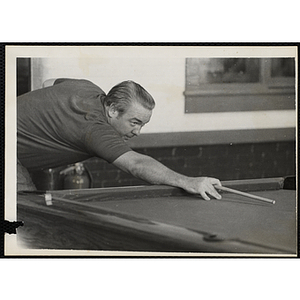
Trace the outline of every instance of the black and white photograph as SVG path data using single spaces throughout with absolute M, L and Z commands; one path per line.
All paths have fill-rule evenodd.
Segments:
M 297 46 L 260 46 L 108 45 L 59 45 L 21 46 L 7 45 L 6 50 L 6 101 L 5 180 L 5 219 L 23 221 L 16 235 L 5 235 L 5 256 L 86 256 L 119 257 L 297 257 L 297 251 L 297 153 L 296 149 L 297 115 Z

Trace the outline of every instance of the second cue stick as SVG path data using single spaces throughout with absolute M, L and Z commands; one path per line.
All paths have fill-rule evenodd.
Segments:
M 275 200 L 273 200 L 258 196 L 243 192 L 229 188 L 223 186 L 215 185 L 214 187 L 217 189 L 228 192 L 235 194 L 241 195 L 246 197 L 262 201 L 270 203 L 275 204 Z

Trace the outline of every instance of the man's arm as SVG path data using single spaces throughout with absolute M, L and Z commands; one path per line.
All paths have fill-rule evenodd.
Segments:
M 213 185 L 222 185 L 218 179 L 206 177 L 190 177 L 182 175 L 173 171 L 162 164 L 156 160 L 148 156 L 144 155 L 138 153 L 133 151 L 129 151 L 122 155 L 113 162 L 114 165 L 124 171 L 130 173 L 134 176 L 138 178 L 148 182 L 152 184 L 161 184 L 168 185 L 181 188 L 192 194 L 199 194 L 206 200 L 211 200 L 207 194 L 209 194 L 217 199 L 221 199 L 221 197 L 215 189 Z

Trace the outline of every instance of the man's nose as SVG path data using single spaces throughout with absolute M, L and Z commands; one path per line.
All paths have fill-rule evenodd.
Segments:
M 141 131 L 141 126 L 140 126 L 136 128 L 131 132 L 134 134 L 134 135 L 139 136 Z

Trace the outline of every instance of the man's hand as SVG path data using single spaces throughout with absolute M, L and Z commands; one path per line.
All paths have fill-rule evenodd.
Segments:
M 199 194 L 206 200 L 210 200 L 210 198 L 208 194 L 212 196 L 217 199 L 221 199 L 221 195 L 218 193 L 214 187 L 214 185 L 218 185 L 222 186 L 219 180 L 215 178 L 205 177 L 195 177 L 197 178 L 188 177 L 185 182 L 184 189 L 188 192 L 194 194 Z

